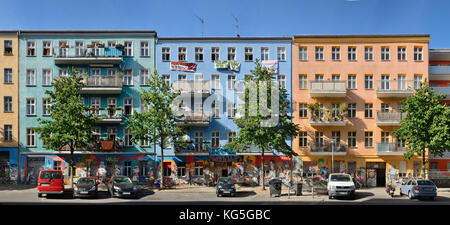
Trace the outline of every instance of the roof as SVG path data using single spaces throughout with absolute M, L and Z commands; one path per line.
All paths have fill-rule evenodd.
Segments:
M 293 36 L 293 42 L 300 43 L 429 43 L 430 35 L 428 34 L 391 34 L 369 35 L 364 35 L 297 35 Z
M 163 41 L 291 41 L 293 37 L 158 37 L 158 40 Z
M 156 37 L 157 35 L 156 31 L 152 30 L 20 30 L 18 35 L 25 36 L 81 36 L 85 36 L 89 37 L 90 36 L 94 37 L 105 36 L 119 36 L 124 37 L 135 36 L 140 37 L 147 36 Z

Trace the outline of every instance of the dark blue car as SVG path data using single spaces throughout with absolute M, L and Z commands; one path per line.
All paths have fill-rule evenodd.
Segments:
M 400 195 L 407 195 L 410 199 L 417 198 L 430 198 L 428 199 L 434 200 L 437 195 L 437 188 L 435 184 L 431 181 L 429 180 L 417 179 L 413 179 L 402 185 L 400 189 Z

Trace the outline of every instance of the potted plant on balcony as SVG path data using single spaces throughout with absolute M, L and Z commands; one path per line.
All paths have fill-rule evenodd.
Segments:
M 97 47 L 100 48 L 104 48 L 105 46 L 105 44 L 101 42 L 98 42 L 98 43 Z
M 348 110 L 347 104 L 343 103 L 342 105 L 341 103 L 338 109 L 338 116 L 340 120 L 344 120 L 345 118 L 345 116 Z
M 94 46 L 94 44 L 90 43 L 92 44 L 87 44 L 86 47 L 89 48 L 93 48 Z
M 124 46 L 120 43 L 117 42 L 115 46 L 115 48 L 119 50 L 123 50 Z
M 94 52 L 90 51 L 86 54 L 91 57 L 95 56 Z
M 308 104 L 307 107 L 311 112 L 311 116 L 312 120 L 317 120 L 319 111 L 320 111 L 320 105 L 317 103 L 311 103 L 313 104 Z
M 117 72 L 116 74 L 116 78 L 117 77 L 121 79 L 124 77 L 124 73 L 122 72 Z
M 324 113 L 324 118 L 326 121 L 330 121 L 332 119 L 331 117 L 331 113 L 329 109 L 324 107 L 322 110 Z

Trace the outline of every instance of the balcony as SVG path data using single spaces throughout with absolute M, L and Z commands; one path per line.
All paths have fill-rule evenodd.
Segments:
M 435 93 L 441 93 L 446 94 L 446 98 L 443 99 L 446 100 L 450 100 L 450 87 L 433 87 L 431 88 L 435 90 Z
M 82 82 L 85 86 L 82 89 L 80 93 L 83 94 L 120 94 L 122 90 L 122 85 L 123 79 L 115 76 L 94 76 L 92 77 L 84 78 Z
M 429 74 L 432 75 L 450 75 L 450 66 L 429 66 Z
M 117 152 L 122 151 L 123 148 L 123 144 L 115 140 L 99 140 L 89 145 L 87 149 L 88 151 L 92 151 L 111 152 Z
M 311 142 L 310 145 L 310 155 L 327 155 L 331 156 L 332 154 L 338 156 L 342 156 L 347 154 L 347 147 L 344 142 L 341 142 L 335 146 L 333 151 L 332 144 L 329 142 L 322 143 L 320 144 L 315 142 Z
M 175 146 L 174 150 L 177 155 L 209 155 L 209 151 L 211 147 L 210 148 L 210 143 L 205 141 L 202 143 L 193 143 L 192 141 L 186 144 L 188 145 L 185 147 L 183 147 Z
M 347 122 L 347 118 L 345 117 L 337 117 L 333 118 L 325 117 L 311 116 L 310 123 L 311 126 L 329 126 L 333 127 L 338 126 L 336 127 L 346 126 Z
M 209 126 L 210 122 L 210 117 L 202 113 L 187 113 L 189 114 L 185 114 L 179 118 L 178 117 L 177 124 L 180 125 L 185 125 L 185 124 L 193 126 Z
M 173 91 L 178 92 L 182 95 L 186 95 L 201 94 L 203 98 L 204 97 L 208 97 L 211 93 L 210 88 L 210 81 L 206 81 L 200 80 L 202 81 L 184 80 L 178 80 L 173 83 Z
M 403 155 L 405 152 L 405 147 L 400 147 L 399 148 L 398 143 L 377 143 L 376 149 L 377 153 L 377 155 Z
M 379 126 L 400 126 L 400 120 L 406 117 L 406 113 L 402 113 L 397 111 L 391 111 L 387 112 L 377 111 L 376 124 Z
M 96 122 L 99 124 L 118 124 L 122 122 L 123 116 L 123 110 L 120 108 L 113 108 L 115 107 L 109 108 L 110 107 L 106 108 L 95 108 L 91 110 L 91 113 L 98 116 L 99 118 L 100 119 Z
M 378 80 L 377 83 L 377 88 L 376 93 L 378 98 L 406 98 L 413 95 L 414 91 L 413 81 L 411 80 L 400 80 L 402 81 L 394 80 Z
M 56 65 L 79 65 L 102 64 L 107 64 L 108 66 L 119 65 L 122 61 L 123 51 L 119 49 L 113 48 L 88 48 L 83 47 L 79 48 L 54 48 L 54 59 Z
M 311 97 L 315 97 L 342 98 L 346 96 L 347 92 L 346 81 L 311 81 L 310 84 L 310 95 Z

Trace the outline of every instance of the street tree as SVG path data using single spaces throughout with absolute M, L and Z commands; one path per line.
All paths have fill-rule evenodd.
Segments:
M 266 152 L 275 150 L 280 153 L 291 158 L 297 155 L 287 143 L 286 140 L 297 136 L 300 129 L 298 125 L 292 122 L 292 116 L 290 113 L 291 104 L 285 87 L 280 87 L 274 79 L 273 71 L 264 67 L 256 60 L 254 69 L 251 71 L 251 75 L 245 78 L 245 90 L 244 101 L 238 107 L 239 115 L 233 120 L 239 128 L 238 134 L 234 140 L 225 146 L 233 151 L 238 152 L 246 151 L 253 146 L 261 150 L 261 155 L 260 178 L 262 185 L 262 189 L 265 190 L 264 177 L 265 179 L 264 156 Z
M 74 162 L 73 158 L 75 150 L 80 151 L 84 151 L 93 141 L 91 134 L 96 121 L 98 118 L 89 112 L 89 107 L 84 106 L 80 92 L 84 85 L 82 82 L 84 76 L 72 68 L 69 71 L 69 76 L 62 76 L 57 78 L 52 82 L 53 90 L 48 90 L 45 92 L 49 97 L 51 103 L 50 112 L 50 119 L 44 119 L 38 118 L 39 126 L 33 129 L 38 133 L 45 144 L 45 148 L 57 151 L 70 151 L 69 157 L 70 177 L 72 188 L 73 186 L 73 174 Z
M 161 179 L 159 188 L 164 189 L 164 148 L 167 144 L 182 145 L 182 138 L 185 134 L 185 130 L 177 124 L 177 116 L 172 109 L 174 106 L 174 102 L 179 94 L 173 91 L 171 87 L 165 81 L 155 70 L 147 82 L 148 88 L 141 90 L 140 95 L 145 108 L 143 112 L 136 112 L 126 120 L 127 128 L 131 130 L 132 136 L 131 141 L 134 143 L 141 141 L 151 142 L 155 144 L 155 159 L 156 157 L 156 144 L 160 145 L 161 152 L 160 175 Z
M 435 94 L 433 89 L 429 89 L 428 82 L 425 80 L 412 96 L 403 101 L 404 108 L 400 111 L 406 113 L 406 117 L 401 120 L 401 127 L 393 132 L 393 133 L 397 138 L 405 143 L 407 147 L 404 157 L 410 159 L 416 154 L 422 157 L 422 177 L 425 177 L 426 173 L 425 171 L 427 163 L 425 155 L 427 148 L 429 155 L 432 154 L 442 156 L 444 152 L 450 148 L 450 110 L 441 100 L 445 98 L 445 94 L 440 93 Z

